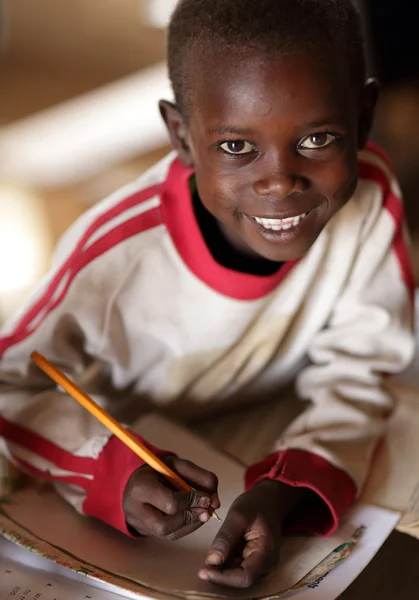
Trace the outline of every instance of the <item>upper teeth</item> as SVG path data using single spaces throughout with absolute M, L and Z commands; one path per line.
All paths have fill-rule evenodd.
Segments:
M 262 226 L 267 229 L 275 230 L 276 231 L 289 229 L 298 225 L 301 220 L 304 219 L 307 213 L 302 214 L 297 216 L 284 219 L 269 219 L 254 217 L 255 221 Z

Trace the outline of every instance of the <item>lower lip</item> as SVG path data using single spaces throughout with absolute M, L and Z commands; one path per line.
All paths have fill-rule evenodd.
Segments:
M 282 244 L 290 243 L 300 236 L 304 231 L 306 229 L 313 225 L 316 219 L 317 208 L 310 210 L 307 214 L 297 225 L 285 230 L 274 230 L 265 228 L 252 217 L 247 216 L 247 219 L 262 237 L 271 243 Z

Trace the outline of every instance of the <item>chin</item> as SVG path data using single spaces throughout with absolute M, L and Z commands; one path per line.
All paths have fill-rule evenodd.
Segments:
M 311 245 L 307 247 L 306 246 L 297 248 L 295 247 L 283 247 L 279 249 L 278 247 L 264 248 L 259 247 L 257 248 L 253 248 L 255 253 L 260 257 L 270 261 L 279 263 L 297 260 L 303 257 L 308 252 L 311 247 Z

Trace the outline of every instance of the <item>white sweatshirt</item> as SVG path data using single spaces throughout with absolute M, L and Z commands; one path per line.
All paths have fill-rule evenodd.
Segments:
M 279 438 L 271 456 L 247 471 L 247 487 L 266 477 L 309 488 L 318 493 L 311 509 L 296 517 L 294 527 L 323 534 L 333 531 L 345 509 L 355 500 L 366 478 L 373 450 L 383 434 L 394 403 L 382 383 L 386 375 L 402 371 L 413 357 L 412 314 L 413 278 L 405 243 L 404 212 L 397 183 L 384 154 L 370 144 L 360 155 L 358 188 L 349 203 L 332 219 L 304 259 L 284 264 L 275 275 L 263 276 L 239 273 L 219 265 L 210 254 L 195 218 L 189 184 L 192 173 L 172 154 L 134 182 L 88 211 L 65 234 L 56 251 L 53 267 L 25 309 L 4 328 L 0 341 L 0 448 L 23 470 L 55 480 L 60 492 L 80 511 L 99 518 L 128 533 L 122 508 L 123 491 L 130 476 L 142 461 L 106 432 L 86 411 L 60 391 L 29 361 L 31 351 L 40 351 L 78 381 L 118 419 L 133 421 L 150 403 L 183 413 L 200 412 L 239 402 L 248 402 L 278 389 L 292 378 L 306 357 L 310 361 L 297 377 L 297 391 L 312 404 Z

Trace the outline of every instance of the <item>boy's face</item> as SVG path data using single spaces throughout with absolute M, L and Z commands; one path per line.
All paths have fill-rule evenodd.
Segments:
M 299 258 L 309 250 L 327 223 L 352 195 L 357 184 L 357 158 L 363 122 L 370 122 L 371 114 L 360 105 L 359 96 L 351 87 L 347 77 L 333 78 L 318 60 L 308 54 L 295 54 L 266 59 L 256 56 L 246 59 L 208 58 L 191 73 L 192 92 L 190 113 L 186 122 L 170 105 L 162 104 L 161 108 L 175 146 L 183 162 L 194 166 L 199 195 L 207 210 L 218 220 L 222 232 L 237 249 L 275 261 L 284 261 Z

